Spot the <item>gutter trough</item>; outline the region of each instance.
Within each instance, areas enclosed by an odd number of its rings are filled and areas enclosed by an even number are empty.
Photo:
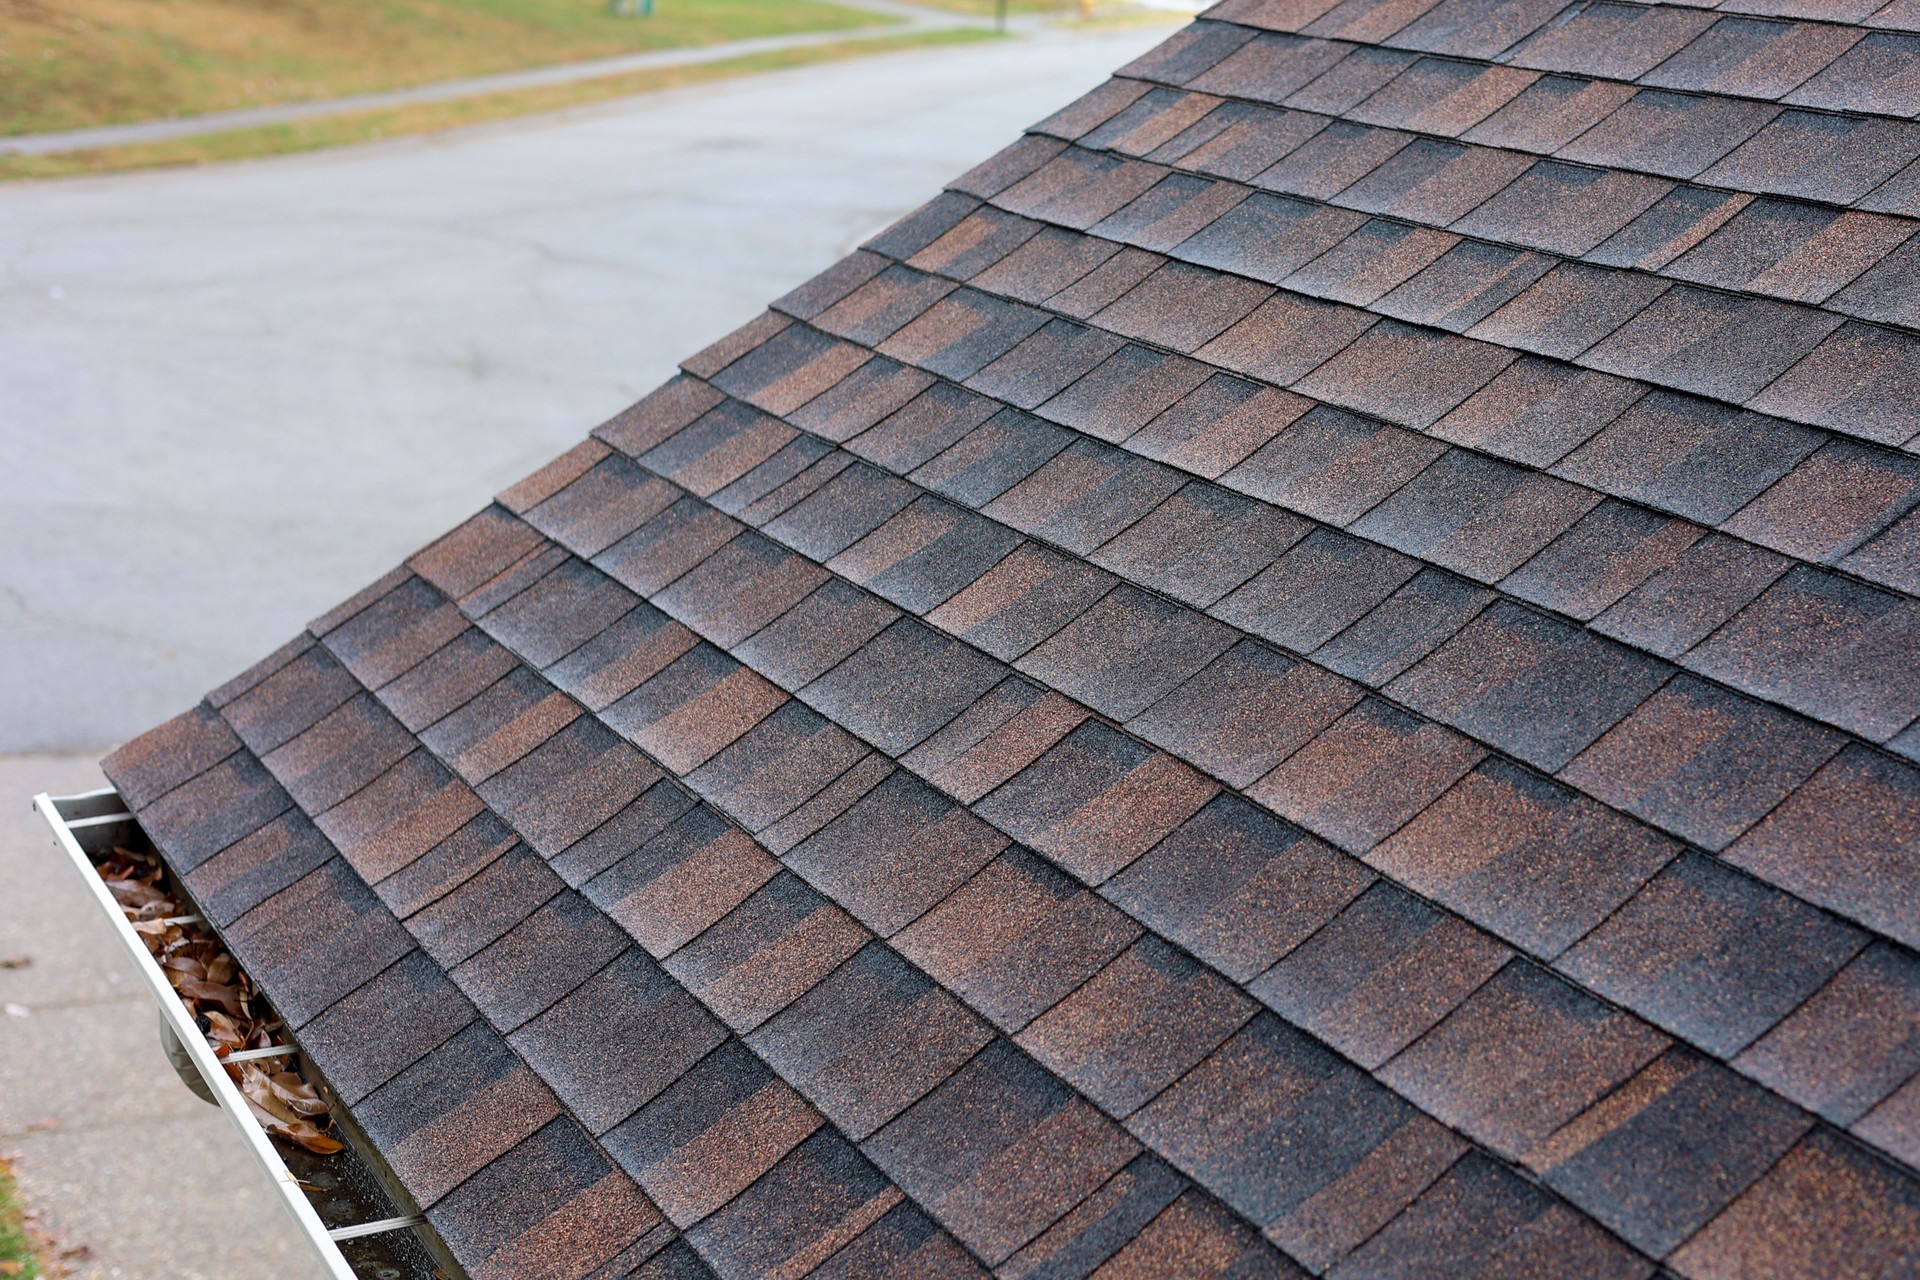
[[[317,1156],[290,1145],[277,1144],[261,1126],[165,974],[132,927],[95,866],[117,844],[144,850],[151,847],[117,792],[111,787],[72,796],[37,795],[32,803],[113,930],[158,1008],[162,1041],[184,1084],[225,1113],[296,1224],[326,1280],[431,1280],[462,1275],[418,1214],[397,1206],[396,1182],[380,1175],[379,1163],[336,1103],[334,1132],[348,1147],[332,1156]],[[284,1046],[234,1052],[226,1061],[282,1056],[297,1061],[301,1052],[283,1029]],[[301,1073],[331,1102],[331,1091],[308,1069]],[[201,922],[196,915],[176,918],[174,922]]]

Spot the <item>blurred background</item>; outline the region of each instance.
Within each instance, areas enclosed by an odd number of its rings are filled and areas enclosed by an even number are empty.
[[[109,747],[179,711],[670,375],[677,360],[722,335],[1153,44],[1198,7],[1187,0],[1010,0],[1003,19],[993,0],[651,0],[550,0],[0,0],[0,704],[0,1158],[0,1275],[235,1280],[308,1276],[301,1247],[223,1119],[175,1081],[157,1044],[153,1011],[26,799],[100,785],[93,761]]]

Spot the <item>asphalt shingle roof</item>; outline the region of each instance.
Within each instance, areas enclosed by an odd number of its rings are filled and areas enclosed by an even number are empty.
[[[1910,270],[1920,222],[1920,20],[1905,2],[1673,6],[1543,0],[1228,0],[729,337],[686,361],[683,373],[191,711],[113,754],[106,771],[462,1265],[475,1277],[1525,1277],[1856,1278],[1920,1275],[1920,335]]]

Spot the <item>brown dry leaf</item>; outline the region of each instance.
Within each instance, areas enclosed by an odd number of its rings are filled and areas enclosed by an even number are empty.
[[[343,1149],[343,1144],[304,1120],[283,1120],[252,1104],[251,1109],[255,1117],[268,1132],[291,1141],[316,1154],[330,1155]]]
[[[207,980],[214,983],[227,984],[233,982],[238,972],[237,965],[230,955],[221,952],[212,957],[205,965]]]
[[[236,1017],[244,1017],[246,1012],[238,993],[230,987],[192,978],[183,978],[173,983],[181,994],[199,1002],[213,1005]]]
[[[0,969],[11,970],[25,969],[31,966],[33,962],[31,955],[21,954],[0,959]]]
[[[117,901],[123,908],[138,909],[169,901],[164,894],[149,884],[133,880],[113,880],[107,882],[107,886]]]
[[[329,1111],[328,1106],[311,1086],[295,1072],[283,1071],[268,1076],[266,1080],[275,1093],[295,1112],[309,1117],[324,1115]]]
[[[254,1109],[284,1124],[296,1123],[301,1117],[284,1101],[275,1094],[264,1075],[249,1062],[241,1067],[240,1088]]]
[[[246,1046],[248,1037],[246,1033],[230,1016],[218,1011],[208,1011],[202,1015],[208,1019],[209,1026],[203,1033],[209,1043],[217,1048],[238,1049]]]
[[[24,1273],[25,1262],[21,1260],[0,1260],[0,1277],[9,1276],[18,1276]]]

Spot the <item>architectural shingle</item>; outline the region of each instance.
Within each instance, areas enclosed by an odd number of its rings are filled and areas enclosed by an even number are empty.
[[[1892,1280],[1920,1264],[1920,311],[1912,300],[1920,198],[1920,18],[1906,2],[1734,0],[1716,7],[1549,0],[1227,0],[735,332],[689,358],[675,377],[192,709],[109,756],[104,768],[171,873],[299,1039],[305,1063],[471,1280],[1019,1278]]]

